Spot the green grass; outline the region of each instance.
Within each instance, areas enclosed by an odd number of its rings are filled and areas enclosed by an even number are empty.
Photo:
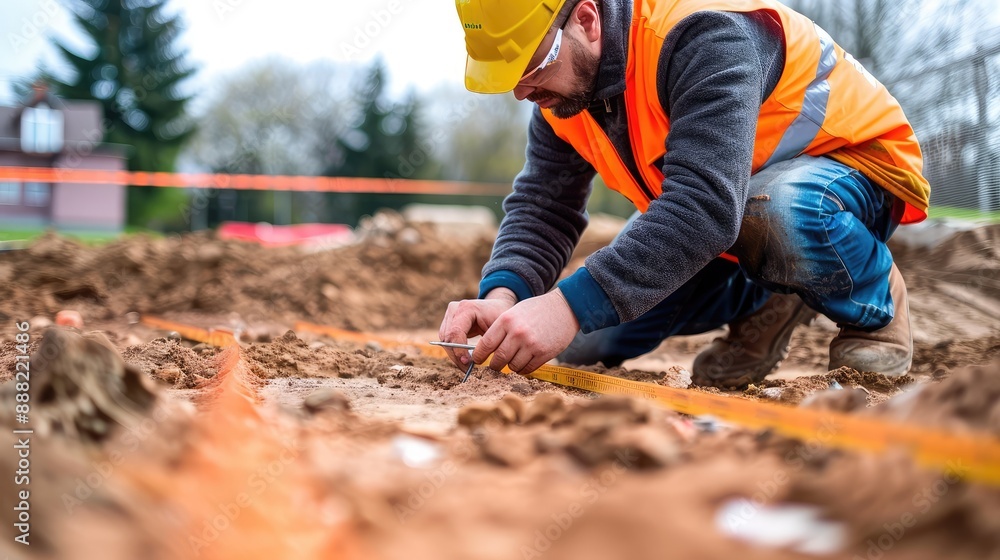
[[[995,223],[1000,223],[1000,211],[996,211],[983,213],[975,209],[931,205],[929,212],[929,218],[934,219],[954,219],[968,221]]]
[[[114,241],[126,234],[143,233],[158,236],[158,233],[141,228],[128,227],[122,232],[98,231],[74,230],[57,232],[62,236],[77,239],[83,243],[97,245]],[[44,234],[47,230],[43,228],[28,228],[18,229],[0,229],[0,241],[23,240],[31,240]]]

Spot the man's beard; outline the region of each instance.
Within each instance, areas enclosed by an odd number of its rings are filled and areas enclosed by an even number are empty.
[[[527,99],[532,102],[553,98],[559,99],[550,109],[554,116],[561,119],[571,118],[581,113],[591,104],[600,62],[599,57],[587,52],[579,42],[570,36],[569,40],[574,43],[574,52],[579,55],[572,58],[572,65],[575,76],[573,88],[576,92],[569,95],[563,95],[543,89],[532,93]]]

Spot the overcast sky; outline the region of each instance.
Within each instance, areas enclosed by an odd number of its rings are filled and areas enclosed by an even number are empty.
[[[180,42],[189,49],[190,59],[202,68],[189,87],[196,89],[211,84],[213,78],[230,73],[251,61],[275,55],[304,63],[321,60],[367,62],[380,54],[388,66],[392,92],[401,93],[412,87],[424,93],[445,81],[461,88],[464,63],[463,37],[453,0],[376,0],[331,2],[318,0],[169,0],[168,8],[181,14],[187,29]],[[30,72],[42,61],[55,68],[58,58],[50,45],[49,36],[58,37],[78,46],[82,54],[87,54],[86,43],[73,23],[63,0],[2,0],[0,18],[0,103],[10,103],[9,81]]]

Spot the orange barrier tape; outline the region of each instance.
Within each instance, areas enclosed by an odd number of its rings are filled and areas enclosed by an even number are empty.
[[[60,168],[24,167],[0,167],[0,181],[10,181],[54,183],[101,184],[161,187],[318,192],[404,194],[504,196],[512,191],[510,185],[504,184],[395,179],[268,175],[167,173],[163,172],[139,172]]]

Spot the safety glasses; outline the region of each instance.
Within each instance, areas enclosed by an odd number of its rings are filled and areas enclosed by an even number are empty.
[[[561,62],[558,58],[561,46],[562,33],[563,31],[560,27],[557,31],[551,48],[540,64],[535,68],[526,74],[519,80],[518,85],[533,87],[537,87],[543,84],[549,80],[557,73]]]

